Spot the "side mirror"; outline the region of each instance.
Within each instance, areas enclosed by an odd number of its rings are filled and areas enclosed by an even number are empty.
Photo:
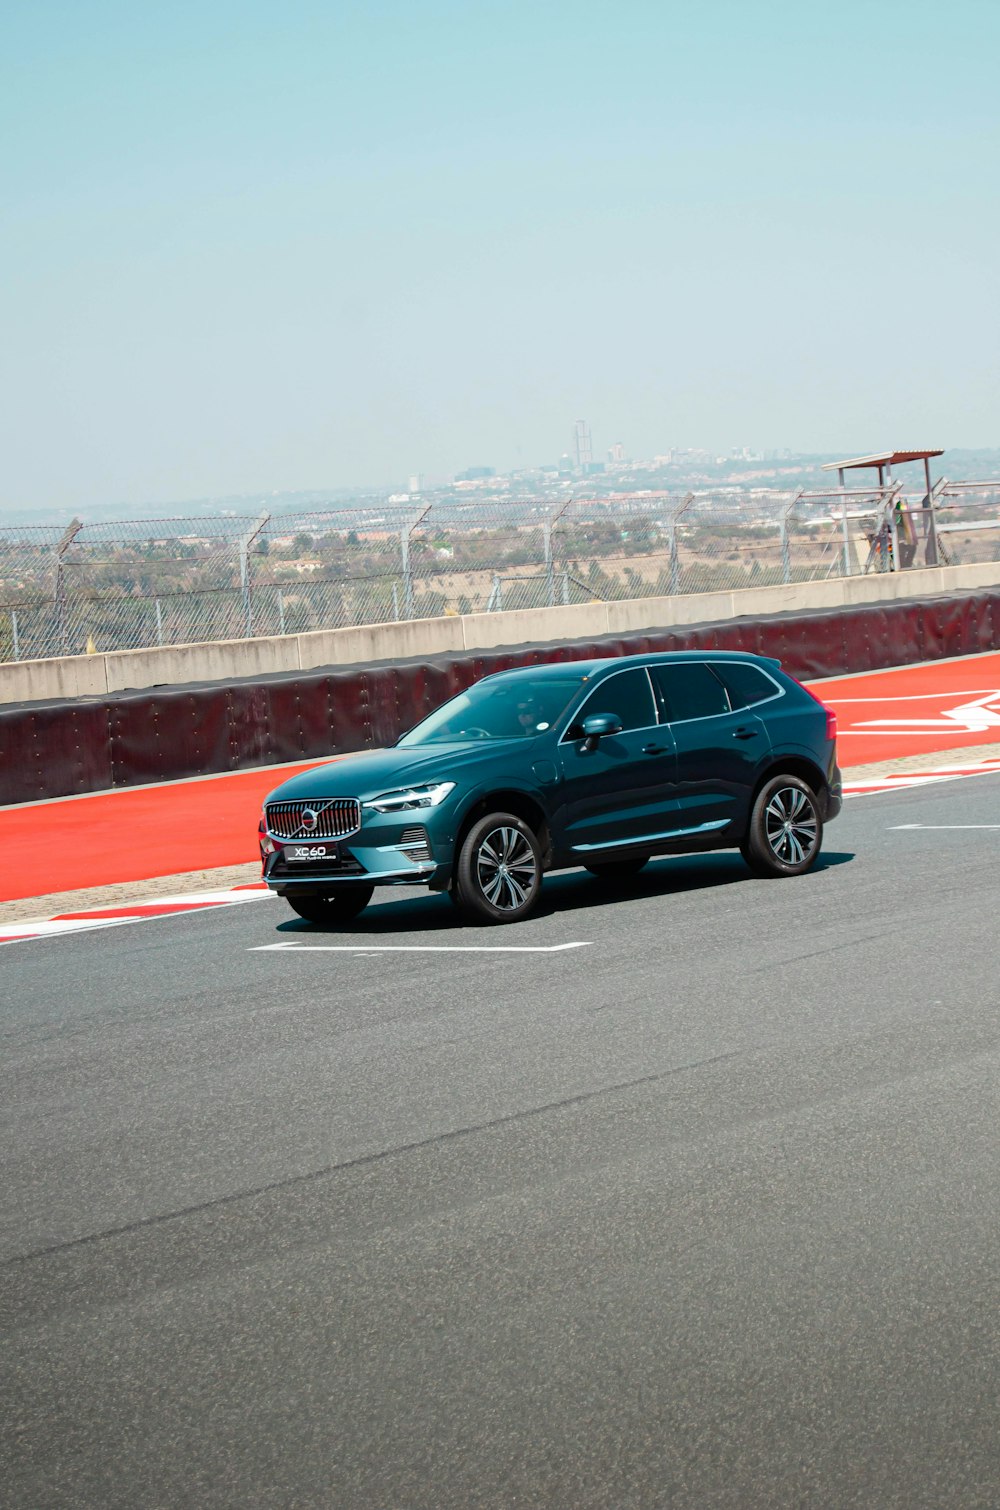
[[[622,732],[623,725],[619,717],[613,714],[594,714],[586,716],[582,723],[585,749],[592,750],[596,748],[600,738]]]

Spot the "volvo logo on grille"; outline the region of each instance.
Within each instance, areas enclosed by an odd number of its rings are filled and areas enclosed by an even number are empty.
[[[319,820],[318,815],[315,810],[306,807],[301,814],[301,827],[308,832],[312,832],[317,828]]]

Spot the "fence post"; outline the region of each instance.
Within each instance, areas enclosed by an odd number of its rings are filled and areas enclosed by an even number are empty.
[[[902,568],[899,552],[899,544],[897,502],[898,495],[901,490],[901,484],[896,483],[892,489],[887,510],[890,530],[892,571],[899,572]]]
[[[54,548],[55,562],[53,593],[60,649],[63,654],[69,654],[67,623],[67,611],[64,568],[66,551],[83,527],[82,522],[74,518]]]
[[[413,589],[410,562],[410,542],[411,526],[407,525],[402,531],[400,539],[404,608],[404,617],[408,619],[413,618]],[[397,606],[397,619],[399,618],[398,605]]]
[[[669,548],[669,590],[672,595],[679,593],[680,581],[680,568],[676,529],[677,521],[694,500],[694,493],[689,491],[671,517],[668,534]]]
[[[283,590],[278,587],[277,595],[279,614],[280,634],[285,636],[286,630],[285,609],[284,605]]]
[[[837,470],[839,488],[841,492],[842,522],[842,574],[845,578],[851,574],[850,540],[847,511],[846,485],[845,481],[844,468],[840,467]]]
[[[404,602],[404,617],[411,620],[414,616],[414,602],[413,583],[410,560],[410,543],[413,532],[430,511],[432,505],[428,504],[403,527],[400,539]]]
[[[244,638],[253,638],[253,612],[252,579],[249,556],[251,546],[259,536],[270,519],[269,513],[263,512],[239,542],[239,561],[244,624]]]
[[[780,533],[782,560],[783,582],[787,585],[791,580],[791,570],[790,551],[788,531],[788,518],[805,493],[801,488],[781,517],[780,526]]]
[[[20,658],[19,637],[18,618],[16,610],[12,610],[11,613],[13,661],[18,661]]]
[[[503,596],[502,581],[500,575],[494,571],[491,590],[486,607],[486,612],[494,612],[501,611],[503,606]]]
[[[155,600],[155,610],[157,634],[157,643],[159,647],[163,647],[163,631],[161,602],[158,596]]]
[[[544,565],[548,606],[555,606],[556,599],[555,592],[554,566],[552,546],[552,536],[553,528],[573,500],[569,498],[562,503],[551,516],[547,517],[543,525]]]
[[[850,539],[847,510],[847,501],[845,497],[842,501],[842,576],[851,576]]]
[[[948,564],[947,554],[938,534],[937,515],[937,504],[944,496],[948,485],[946,479],[941,478],[932,486],[923,502],[923,507],[927,512],[925,563],[928,567],[942,564],[940,555],[945,554],[944,564]]]

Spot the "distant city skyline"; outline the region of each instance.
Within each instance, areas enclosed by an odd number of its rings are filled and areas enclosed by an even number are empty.
[[[65,527],[76,517],[91,523],[101,520],[149,520],[224,515],[257,516],[261,511],[322,510],[400,502],[409,498],[428,503],[468,496],[471,501],[492,500],[502,507],[504,500],[614,499],[662,491],[717,495],[720,491],[826,489],[836,484],[826,466],[845,457],[843,453],[799,453],[786,448],[758,453],[749,448],[731,448],[727,455],[680,447],[649,457],[632,457],[591,464],[585,472],[566,454],[559,460],[504,473],[483,465],[445,476],[414,474],[394,482],[356,487],[321,486],[303,489],[253,489],[243,493],[107,502],[81,508],[66,503],[25,509],[0,504],[0,544],[5,530],[42,522],[47,527]],[[931,463],[932,478],[1000,483],[1000,448],[949,448]],[[897,464],[892,473],[909,497],[921,494],[925,485],[922,462]],[[858,474],[858,485],[874,484],[875,474]]]
[[[836,456],[896,443],[987,447],[999,442],[1000,292],[992,255],[1000,234],[1000,111],[994,86],[1000,7],[985,0],[844,0],[835,8],[804,7],[792,0],[531,5],[513,0],[500,11],[446,0],[381,0],[359,7],[208,0],[196,8],[40,1],[8,10],[0,71],[0,373],[0,509],[72,508],[313,488],[380,489],[487,465],[502,473],[575,455],[574,422],[585,416],[595,466],[617,445],[640,457],[681,445],[720,455],[742,446]]]

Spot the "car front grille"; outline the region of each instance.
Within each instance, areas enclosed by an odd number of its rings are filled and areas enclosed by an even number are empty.
[[[279,839],[337,839],[349,837],[361,828],[360,803],[354,798],[326,799],[317,798],[311,801],[280,801],[268,803],[265,808],[267,828],[270,834]]]

